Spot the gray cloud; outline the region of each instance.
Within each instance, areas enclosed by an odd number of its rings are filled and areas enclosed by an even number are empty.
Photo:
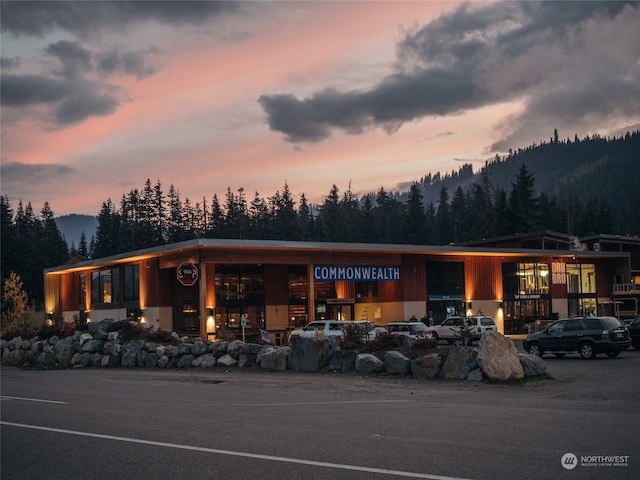
[[[258,100],[267,115],[270,129],[283,133],[288,142],[312,143],[326,139],[334,129],[354,135],[378,126],[392,133],[406,123],[428,116],[445,116],[489,105],[517,100],[526,104],[526,112],[505,122],[505,142],[541,120],[547,137],[557,123],[590,124],[594,117],[638,113],[640,73],[636,60],[640,55],[640,35],[636,26],[640,21],[640,4],[636,2],[545,2],[503,2],[495,4],[465,4],[422,27],[416,26],[404,32],[404,37],[397,45],[396,70],[367,91],[325,89],[301,100],[289,94],[264,94]]]
[[[123,30],[133,25],[148,21],[152,21],[169,25],[180,25],[189,24],[202,25],[212,18],[241,9],[240,3],[228,1],[73,1],[7,1],[2,3],[2,15],[0,21],[2,30],[16,35],[43,36],[57,29],[67,31],[81,38],[93,37],[107,31]]]
[[[113,50],[96,54],[97,69],[100,73],[111,74],[121,73],[127,75],[135,76],[139,80],[152,76],[157,70],[153,67],[147,64],[146,53],[153,53],[156,51],[144,52],[121,52],[117,50]]]

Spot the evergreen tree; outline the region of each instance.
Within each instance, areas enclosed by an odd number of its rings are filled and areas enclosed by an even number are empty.
[[[414,182],[409,189],[406,212],[405,231],[404,236],[406,243],[418,245],[426,243],[427,235],[427,219],[421,189],[418,183]]]

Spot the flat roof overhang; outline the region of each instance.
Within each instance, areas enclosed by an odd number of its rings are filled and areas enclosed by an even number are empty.
[[[453,244],[446,246],[390,244],[349,243],[327,242],[305,242],[258,240],[206,239],[196,239],[182,242],[123,253],[111,256],[52,267],[45,269],[44,274],[64,274],[100,266],[110,266],[206,249],[232,250],[237,252],[246,251],[285,251],[315,253],[325,252],[340,253],[390,254],[473,256],[521,257],[588,258],[619,258],[630,260],[630,252],[548,250],[534,249],[499,249],[487,247],[466,247]]]

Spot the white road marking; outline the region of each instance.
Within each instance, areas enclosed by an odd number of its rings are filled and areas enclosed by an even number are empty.
[[[0,425],[73,435],[94,438],[163,447],[232,456],[273,461],[322,467],[380,474],[411,478],[420,478],[432,480],[469,480],[462,478],[401,471],[333,463],[266,455],[235,451],[185,445],[108,435],[46,427],[41,426],[21,424],[12,422],[0,421]]]
[[[39,402],[48,403],[61,404],[65,404],[68,402],[60,401],[48,400],[31,398],[19,397],[7,396],[1,395],[0,399],[5,400],[3,399],[14,400],[28,401]]]
[[[321,402],[293,402],[271,403],[255,403],[235,404],[232,405],[236,406],[296,406],[315,405],[319,405],[350,404],[360,404],[383,403],[411,402],[413,400],[371,400],[369,401],[343,401]]]

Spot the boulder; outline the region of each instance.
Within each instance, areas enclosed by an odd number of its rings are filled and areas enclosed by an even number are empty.
[[[477,353],[474,349],[456,344],[452,344],[441,368],[440,377],[447,379],[459,379],[463,380],[467,378],[468,373],[473,369],[477,367],[476,358]]]
[[[184,355],[178,360],[177,367],[181,369],[191,367],[193,362],[195,358],[193,355],[189,354],[188,355]]]
[[[229,354],[226,354],[221,357],[217,359],[217,364],[223,365],[226,366],[233,366],[235,365],[239,362]]]
[[[375,356],[371,354],[364,353],[362,354],[358,354],[355,361],[355,371],[366,374],[377,373],[383,372],[385,368],[384,362]]]
[[[63,368],[67,368],[71,366],[71,361],[73,356],[75,352],[74,343],[74,338],[70,336],[64,338],[56,343],[54,347],[57,362],[59,367]]]
[[[477,358],[477,363],[485,375],[491,380],[503,381],[508,380],[515,380],[524,378],[524,373],[523,368],[520,362],[518,351],[513,342],[500,333],[494,331],[483,334],[480,340]]]
[[[333,371],[343,371],[341,372],[352,370],[355,368],[355,362],[358,352],[354,350],[336,350],[331,357],[328,364],[328,368]]]
[[[482,370],[479,368],[475,368],[469,372],[467,376],[467,380],[472,381],[480,382],[483,380],[484,376]]]
[[[229,345],[229,341],[223,340],[225,341],[220,341],[213,343],[211,347],[212,349],[211,353],[214,353],[217,359],[227,354],[228,347]]]
[[[519,359],[523,369],[525,377],[530,376],[547,375],[547,368],[546,363],[543,359],[536,355],[526,354],[519,354]]]
[[[178,345],[178,355],[181,356],[188,355],[192,354],[193,343],[182,343]]]
[[[404,375],[408,374],[410,370],[410,366],[411,362],[407,357],[400,352],[396,351],[387,351],[384,355],[384,367],[387,374],[394,375],[392,374]]]
[[[416,359],[411,362],[411,373],[416,378],[434,378],[439,374],[442,363],[442,358],[437,354],[433,353],[431,354],[424,355]]]
[[[239,359],[241,353],[243,353],[247,345],[246,343],[240,340],[234,340],[229,343],[227,349],[227,354],[231,355],[235,359]]]
[[[309,338],[299,337],[293,337],[291,343],[290,348],[289,367],[294,370],[308,372],[318,372],[327,366],[332,355],[339,347],[340,340],[336,337],[330,336],[323,336],[321,337],[313,337]]]
[[[130,340],[123,343],[122,348],[121,365],[124,367],[137,367],[138,353],[144,346],[144,342],[141,340]]]
[[[193,367],[208,368],[212,367],[216,364],[216,360],[215,356],[211,353],[205,353],[205,354],[198,356],[193,360],[192,365]]]
[[[202,341],[198,340],[193,343],[191,350],[192,354],[197,356],[199,355],[203,355],[206,351],[206,346]]]
[[[287,367],[287,358],[290,352],[290,347],[276,347],[268,346],[258,353],[256,362],[262,369],[274,371],[284,371]]]
[[[170,358],[166,355],[161,355],[158,360],[157,366],[160,368],[165,368],[169,365],[170,361]]]
[[[99,339],[92,339],[87,341],[82,344],[81,352],[88,352],[93,353],[98,352],[102,352],[104,343],[104,341]]]

